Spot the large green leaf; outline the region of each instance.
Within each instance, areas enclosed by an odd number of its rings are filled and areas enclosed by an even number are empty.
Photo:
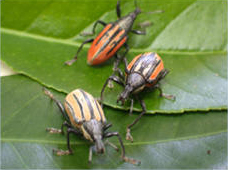
[[[181,2],[175,0],[171,1],[139,1],[138,4],[144,12],[160,9],[164,10],[164,13],[151,15],[141,14],[136,21],[134,28],[139,29],[138,23],[143,21],[148,20],[155,24],[147,29],[147,36],[130,35],[129,42],[131,48],[127,57],[129,61],[137,54],[147,51],[156,51],[161,55],[167,69],[171,71],[169,75],[162,81],[162,87],[165,93],[169,93],[176,96],[175,102],[158,97],[158,92],[147,93],[142,95],[147,105],[148,112],[152,113],[156,112],[167,113],[179,113],[187,110],[194,111],[199,110],[222,109],[226,109],[227,99],[227,69],[226,46],[227,42],[226,38],[227,6],[227,1],[189,1]],[[50,1],[45,0],[39,1],[21,1],[10,0],[2,2],[2,59],[15,70],[28,76],[38,81],[44,85],[66,93],[76,88],[83,88],[97,97],[100,95],[100,91],[104,82],[111,73],[112,60],[101,66],[93,67],[86,65],[86,54],[89,46],[86,45],[77,62],[71,67],[65,66],[63,63],[73,57],[81,42],[87,38],[78,35],[84,31],[91,31],[93,22],[99,18],[107,22],[116,21],[115,7],[116,1],[97,1],[95,6],[90,4],[96,3],[93,0],[79,1],[66,0]],[[117,85],[115,89],[106,89],[105,100],[105,104],[117,108],[124,108],[116,104],[116,99],[122,88]],[[134,3],[131,1],[121,1],[123,16],[134,9]],[[140,105],[136,103],[134,110],[140,110]],[[124,109],[128,108],[129,104],[125,105]]]
[[[137,168],[158,169],[168,168],[177,169],[186,168],[190,169],[223,168],[227,167],[227,131],[227,113],[223,111],[216,112],[200,113],[195,112],[182,115],[148,115],[142,118],[138,124],[131,130],[134,137],[134,144],[124,140],[126,151],[128,156],[142,161],[141,167],[122,162],[119,158],[119,153],[107,146],[107,152],[103,155],[94,155],[92,164],[88,165],[88,160],[89,143],[84,140],[77,137],[72,137],[72,147],[74,151],[74,155],[58,157],[52,154],[52,148],[66,149],[66,136],[55,134],[49,134],[44,130],[48,127],[54,127],[59,128],[63,120],[57,107],[42,91],[42,86],[28,78],[20,75],[14,75],[16,76],[2,77],[1,108],[1,168],[6,169],[42,169],[65,168],[70,169],[99,168],[121,168],[130,169]],[[106,107],[104,109],[107,119],[113,123],[112,131],[119,131],[122,137],[125,136],[125,127],[136,118],[137,114],[130,116],[126,113]],[[55,96],[62,101],[66,95],[53,91]],[[113,142],[118,145],[117,139],[109,139]]]

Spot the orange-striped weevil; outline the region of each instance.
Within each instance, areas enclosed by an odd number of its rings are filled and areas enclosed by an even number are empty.
[[[157,53],[151,52],[146,52],[148,53],[141,54],[135,57],[130,63],[130,64],[125,66],[125,71],[126,77],[120,75],[125,75],[123,74],[118,74],[121,76],[112,75],[107,79],[102,89],[101,94],[101,103],[103,100],[103,93],[106,87],[110,80],[115,82],[123,86],[124,86],[124,90],[119,96],[117,100],[117,104],[120,100],[121,101],[123,106],[124,103],[129,97],[131,94],[131,102],[130,113],[132,113],[133,105],[134,102],[132,97],[135,97],[140,103],[142,108],[142,112],[141,113],[133,122],[133,123],[127,126],[127,130],[126,139],[129,140],[133,141],[133,137],[131,136],[130,129],[133,125],[137,123],[142,116],[146,113],[146,106],[143,100],[140,99],[138,95],[142,90],[146,88],[153,89],[157,88],[160,92],[160,96],[165,97],[165,98],[175,100],[175,96],[166,94],[163,93],[161,87],[160,89],[159,81],[165,77],[168,73],[169,72],[168,70],[164,68],[164,66],[163,62],[161,58]]]
[[[108,24],[103,21],[99,20],[95,22],[92,33],[89,34],[95,34],[95,30],[98,23],[104,26],[103,30],[101,31],[95,39],[89,39],[83,42],[81,46],[78,49],[76,55],[72,60],[65,62],[68,65],[70,65],[76,61],[79,53],[82,49],[84,45],[84,44],[93,42],[88,52],[87,61],[88,65],[96,65],[101,64],[108,60],[110,58],[114,56],[116,57],[113,70],[118,72],[118,66],[120,62],[125,56],[129,49],[128,44],[127,46],[128,33],[131,32],[135,34],[142,35],[146,34],[146,32],[145,31],[133,30],[132,27],[134,22],[136,18],[141,12],[141,11],[137,6],[134,11],[123,17],[121,17],[120,2],[120,1],[117,2],[116,11],[118,19],[117,21],[108,23]],[[126,50],[123,55],[124,56],[119,57],[121,56],[116,55],[117,51],[123,46],[127,49]],[[154,13],[162,12],[164,11],[154,11]]]
[[[107,123],[103,110],[97,100],[93,98],[93,96],[86,92],[80,89],[76,89],[68,94],[65,99],[64,106],[62,105],[60,101],[56,99],[50,91],[44,88],[44,93],[48,96],[56,103],[65,119],[60,129],[50,128],[45,129],[51,133],[60,133],[64,134],[63,128],[67,126],[67,144],[68,150],[60,150],[54,149],[53,152],[57,155],[61,156],[62,155],[66,155],[73,154],[70,144],[70,134],[80,135],[94,144],[94,145],[90,147],[89,152],[89,164],[92,160],[92,155],[94,150],[97,153],[105,153],[105,144],[109,144],[113,147],[118,151],[118,147],[108,141],[104,142],[102,141],[105,139],[113,136],[117,136],[122,150],[121,159],[127,162],[138,165],[140,164],[140,161],[134,160],[136,159],[129,158],[125,156],[125,148],[123,144],[122,140],[118,132],[107,132],[107,129],[113,125],[111,123]]]

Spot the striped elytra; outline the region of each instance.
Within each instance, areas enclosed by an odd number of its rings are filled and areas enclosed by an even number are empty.
[[[130,73],[137,72],[141,75],[147,80],[154,80],[154,84],[158,80],[161,72],[164,71],[164,66],[163,62],[161,58],[157,53],[151,52],[146,52],[148,53],[144,53],[137,56],[130,62],[127,68]],[[150,86],[153,84],[146,84],[146,86]]]
[[[92,44],[88,52],[87,63],[90,65],[96,65],[100,64],[104,62],[113,56],[124,43],[126,42],[127,38],[126,31],[119,26],[119,25],[115,23],[111,23],[107,25],[106,25],[104,29],[101,32],[95,39]]]
[[[64,104],[66,109],[67,114],[73,126],[78,128],[82,125],[78,122],[85,121],[89,121],[93,119],[97,119],[96,120],[101,122],[105,124],[106,120],[103,110],[100,105],[94,98],[93,96],[86,92],[80,89],[77,89],[73,91],[66,96]]]

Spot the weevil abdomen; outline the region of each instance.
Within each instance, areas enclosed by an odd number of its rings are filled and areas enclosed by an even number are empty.
[[[66,111],[72,125],[77,128],[80,128],[81,124],[81,122],[88,121],[95,119],[103,123],[107,121],[106,120],[103,110],[100,105],[93,97],[93,96],[86,92],[80,89],[77,89],[73,91],[66,96],[64,106],[65,104]]]
[[[147,53],[141,54],[135,57],[130,63],[127,68],[128,72],[133,73],[135,72],[138,73],[144,77],[147,82],[149,81],[154,83],[150,83],[146,84],[146,86],[150,86],[157,82],[157,79],[158,81],[161,74],[160,74],[164,69],[164,65],[162,60],[158,54],[153,52],[149,52]]]
[[[107,25],[106,26],[102,31],[95,39],[92,44],[88,52],[88,54],[87,61],[89,65],[95,65],[100,64],[104,62],[113,56],[118,50],[126,41],[127,39],[126,31],[119,26],[120,25],[113,23],[111,23]]]

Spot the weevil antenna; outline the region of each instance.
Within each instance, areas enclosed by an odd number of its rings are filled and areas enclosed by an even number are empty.
[[[139,8],[137,4],[137,0],[134,1],[135,7],[135,13],[136,15],[141,13],[141,9]]]
[[[138,6],[137,5],[137,0],[134,0],[134,3],[136,10]]]

